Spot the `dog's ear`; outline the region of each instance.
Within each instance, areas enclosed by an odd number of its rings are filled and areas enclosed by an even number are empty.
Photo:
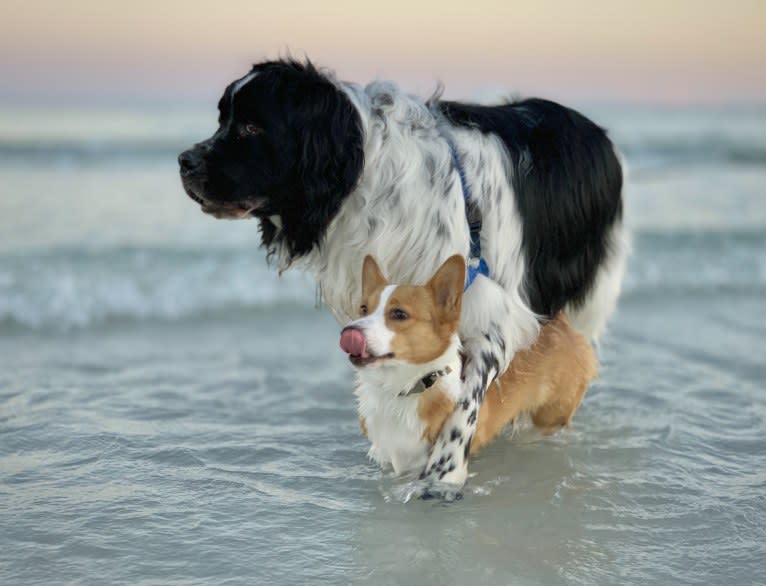
[[[460,316],[465,279],[466,266],[464,258],[460,255],[456,254],[446,260],[436,272],[426,285],[433,297],[435,303],[445,321],[458,321]]]
[[[286,236],[294,255],[298,256],[309,252],[313,246],[319,245],[328,226],[339,210],[344,200],[356,185],[362,170],[364,160],[363,147],[363,137],[359,115],[348,96],[308,62],[303,67],[301,81],[291,97],[293,110],[292,122],[296,145],[296,186],[298,201],[287,213],[295,217],[284,222]]]
[[[362,298],[367,299],[372,293],[388,284],[388,282],[381,271],[373,256],[367,255],[364,260],[362,274]]]

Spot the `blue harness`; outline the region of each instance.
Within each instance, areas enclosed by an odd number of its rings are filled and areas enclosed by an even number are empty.
[[[480,234],[482,226],[481,214],[476,214],[472,222],[469,211],[469,207],[470,191],[467,182],[464,169],[459,158],[455,145],[450,136],[444,135],[449,146],[453,162],[458,173],[465,203],[465,211],[470,233],[470,252],[467,261],[467,269],[466,280],[464,290],[465,291],[472,285],[477,275],[489,276],[489,270],[486,261],[482,258],[481,251],[481,241]]]

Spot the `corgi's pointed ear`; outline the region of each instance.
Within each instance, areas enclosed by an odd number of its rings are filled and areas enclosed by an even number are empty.
[[[458,254],[447,259],[437,271],[426,285],[430,290],[436,304],[442,311],[445,319],[452,320],[459,320],[465,281],[466,264],[463,257]]]
[[[367,255],[364,260],[362,274],[362,296],[364,300],[376,290],[388,284],[373,256]]]

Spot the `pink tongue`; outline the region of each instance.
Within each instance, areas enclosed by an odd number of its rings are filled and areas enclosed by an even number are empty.
[[[353,356],[368,357],[368,354],[366,350],[366,342],[362,332],[354,328],[347,328],[342,331],[340,341],[340,346],[343,351]]]

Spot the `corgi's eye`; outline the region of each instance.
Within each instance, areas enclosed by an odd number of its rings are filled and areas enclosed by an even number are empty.
[[[392,320],[399,321],[403,321],[408,319],[409,315],[404,311],[397,308],[391,310],[389,315]]]
[[[363,315],[367,315],[368,313],[368,307],[365,305],[361,305],[360,310],[360,314]]]

